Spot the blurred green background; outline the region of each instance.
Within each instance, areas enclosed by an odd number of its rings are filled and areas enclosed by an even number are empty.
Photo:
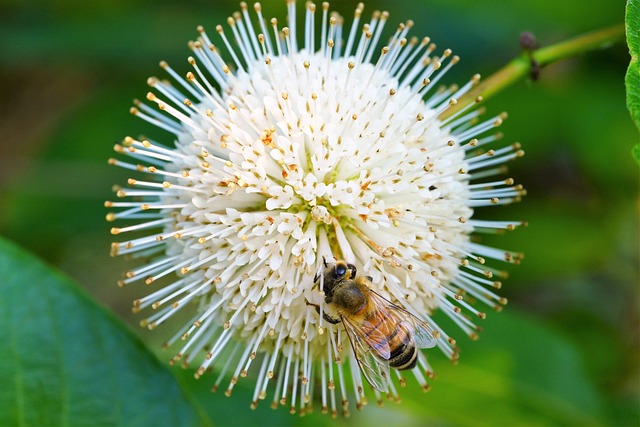
[[[291,417],[285,407],[273,412],[266,404],[250,412],[252,381],[241,382],[232,399],[208,393],[215,375],[195,381],[190,372],[176,371],[218,425],[388,425],[476,426],[481,425],[636,425],[640,424],[638,221],[638,166],[629,153],[639,136],[625,108],[624,75],[629,57],[623,43],[608,49],[543,68],[539,81],[522,81],[486,103],[490,112],[508,111],[510,117],[502,127],[505,142],[522,141],[527,156],[510,165],[510,175],[527,188],[528,195],[521,204],[478,211],[478,217],[528,220],[529,227],[490,240],[496,246],[526,252],[523,265],[508,268],[511,276],[501,291],[510,301],[504,313],[489,313],[480,341],[471,342],[458,335],[462,352],[459,366],[452,366],[441,354],[431,357],[438,373],[427,396],[411,388],[402,392],[403,404],[388,403],[383,410],[370,406],[346,421],[319,416]],[[136,326],[139,319],[130,313],[131,301],[146,291],[139,288],[119,289],[114,283],[129,266],[124,260],[109,258],[110,228],[102,201],[112,198],[111,185],[126,183],[128,172],[106,165],[114,143],[127,135],[147,134],[169,142],[170,137],[128,114],[132,99],[145,97],[147,76],[163,74],[157,64],[163,58],[182,74],[189,70],[187,41],[196,38],[196,25],[203,24],[210,32],[238,8],[236,0],[160,1],[41,1],[3,0],[0,9],[0,232],[76,279],[96,298],[132,326],[154,351],[174,331],[169,326],[151,333]],[[446,78],[447,82],[464,82],[477,71],[486,77],[520,52],[518,38],[521,31],[533,31],[542,47],[588,31],[623,22],[624,1],[530,0],[516,2],[461,0],[366,1],[365,17],[377,8],[391,11],[391,23],[414,19],[413,36],[429,35],[441,48],[450,47],[463,59]],[[262,1],[265,17],[285,18],[284,0]],[[355,1],[332,1],[332,7],[351,20]],[[163,361],[174,353],[160,353]]]

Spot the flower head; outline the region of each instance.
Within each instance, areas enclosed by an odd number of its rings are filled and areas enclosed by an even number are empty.
[[[311,404],[315,381],[323,409],[337,414],[337,399],[346,413],[351,400],[359,409],[369,391],[341,322],[331,323],[321,313],[336,313],[314,277],[323,272],[325,261],[343,260],[357,268],[358,275],[369,276],[371,289],[428,324],[438,348],[450,359],[457,360],[456,341],[430,317],[437,310],[443,311],[472,339],[479,330],[472,318],[486,316],[469,302],[475,300],[497,309],[507,301],[494,293],[501,272],[485,265],[486,258],[517,263],[519,254],[491,248],[470,239],[473,233],[514,229],[520,222],[479,220],[472,216],[476,207],[509,203],[520,198],[524,191],[510,179],[494,177],[504,172],[504,163],[522,155],[517,144],[494,150],[481,147],[497,140],[503,115],[482,119],[478,101],[459,107],[455,103],[480,80],[476,75],[461,87],[437,85],[448,69],[459,61],[449,49],[441,51],[428,39],[407,39],[412,22],[400,24],[384,47],[379,44],[387,30],[388,12],[374,12],[369,22],[362,24],[362,4],[357,8],[350,28],[323,2],[321,10],[309,2],[304,11],[304,27],[298,38],[295,1],[288,1],[288,27],[281,27],[277,19],[265,20],[258,2],[252,15],[244,2],[227,27],[216,26],[217,38],[229,53],[223,56],[202,27],[188,60],[194,69],[182,79],[165,61],[160,64],[174,82],[150,78],[149,104],[137,102],[131,112],[171,134],[169,145],[146,138],[127,138],[114,149],[133,161],[111,159],[111,163],[141,173],[116,192],[124,201],[106,202],[115,209],[107,219],[129,221],[111,233],[131,237],[113,244],[113,255],[129,254],[148,260],[121,280],[120,285],[146,283],[150,294],[134,301],[134,310],[149,313],[143,324],[152,330],[183,309],[192,313],[191,320],[166,342],[179,348],[172,362],[198,363],[196,377],[215,366],[222,372],[214,388],[229,374],[228,396],[241,376],[255,375],[254,405],[271,393],[274,401],[304,410]],[[407,374],[414,377],[426,389],[431,370],[425,354],[420,351],[415,369],[395,372],[387,390],[392,397]]]

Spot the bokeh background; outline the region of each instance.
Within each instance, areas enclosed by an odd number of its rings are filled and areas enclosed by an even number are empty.
[[[525,219],[529,226],[491,240],[496,246],[525,252],[523,264],[508,268],[511,276],[501,291],[510,301],[503,313],[489,313],[479,342],[458,337],[462,352],[458,367],[436,354],[431,358],[438,374],[426,396],[411,387],[403,391],[403,404],[387,403],[382,410],[370,406],[347,420],[331,420],[316,413],[303,418],[289,415],[286,407],[273,412],[266,404],[254,411],[249,410],[253,381],[241,382],[231,399],[208,391],[216,376],[194,380],[191,372],[174,371],[218,425],[429,425],[436,426],[517,425],[636,425],[640,424],[639,329],[639,170],[629,151],[639,137],[625,107],[624,76],[629,57],[624,43],[544,68],[538,81],[523,80],[487,102],[489,112],[509,111],[509,118],[502,128],[505,142],[521,141],[528,155],[510,165],[510,175],[528,188],[528,195],[521,204],[477,212],[481,218]],[[114,283],[129,266],[124,260],[109,258],[110,224],[105,221],[104,200],[113,198],[112,185],[125,183],[129,173],[107,165],[114,143],[129,135],[148,134],[169,142],[168,136],[127,113],[133,98],[145,98],[147,77],[162,74],[157,62],[163,58],[184,74],[187,70],[187,41],[197,37],[196,26],[202,23],[210,32],[238,8],[236,0],[193,0],[188,2],[148,0],[48,1],[3,0],[0,4],[0,233],[28,249],[76,280],[133,328],[164,361],[174,354],[160,351],[158,344],[174,332],[169,326],[151,333],[137,326],[138,319],[130,312],[131,300],[143,294],[144,288],[119,289]],[[528,0],[508,3],[501,0],[405,0],[401,2],[367,0],[365,17],[377,8],[391,11],[391,23],[414,19],[413,36],[429,35],[441,48],[450,47],[463,59],[447,76],[446,82],[465,81],[476,72],[487,76],[520,52],[519,33],[532,30],[542,47],[586,32],[624,22],[624,2],[608,0]],[[264,16],[285,18],[285,0],[263,1]],[[355,1],[331,1],[332,9],[338,9],[350,21]]]

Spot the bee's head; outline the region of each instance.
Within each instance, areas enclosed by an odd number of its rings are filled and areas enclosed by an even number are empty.
[[[353,264],[349,264],[343,260],[337,260],[333,263],[327,263],[326,259],[323,258],[324,266],[324,270],[322,274],[324,281],[323,285],[325,293],[331,294],[334,286],[339,282],[343,280],[352,280],[356,278],[357,270]],[[319,274],[314,277],[314,282],[317,282],[320,278]]]
[[[325,268],[325,279],[329,279],[335,282],[343,280],[350,280],[355,279],[357,271],[356,267],[352,264],[350,264],[343,260],[337,260],[334,265]]]
[[[351,280],[355,279],[357,273],[357,269],[353,264],[349,264],[343,260],[338,260],[333,267],[332,272],[333,276],[333,280],[337,281],[344,280]]]
[[[333,278],[333,280],[338,281],[344,279],[346,276],[348,271],[348,267],[345,261],[337,261],[330,274],[332,274]]]

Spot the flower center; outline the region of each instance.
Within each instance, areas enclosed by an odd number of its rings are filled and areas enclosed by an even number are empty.
[[[225,139],[233,154],[229,157],[234,165],[227,171],[237,178],[235,182],[248,192],[265,195],[265,210],[295,213],[310,213],[312,220],[329,225],[335,220],[344,226],[354,220],[390,226],[401,217],[404,203],[427,202],[434,198],[433,189],[443,172],[437,168],[460,164],[464,156],[462,150],[450,150],[451,155],[431,159],[430,153],[450,138],[449,132],[440,129],[431,109],[424,104],[418,88],[400,84],[396,78],[368,63],[355,64],[347,59],[340,59],[329,62],[319,53],[304,52],[278,57],[237,76],[239,84],[232,89],[227,100],[235,140],[231,141],[211,128],[208,139],[213,143],[220,138]],[[426,164],[433,172],[425,177]]]

